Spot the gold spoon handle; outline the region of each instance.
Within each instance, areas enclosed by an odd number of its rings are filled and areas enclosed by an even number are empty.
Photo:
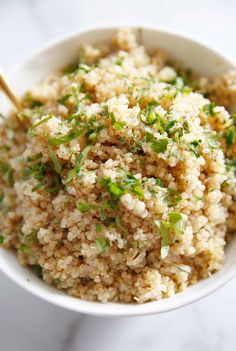
[[[19,99],[15,93],[13,91],[10,84],[9,83],[5,76],[3,71],[0,66],[0,87],[12,103],[16,110],[22,109],[21,108],[21,104]]]

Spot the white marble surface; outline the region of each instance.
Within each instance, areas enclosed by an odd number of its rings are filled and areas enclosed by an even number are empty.
[[[25,292],[0,274],[0,351],[7,351],[124,351],[150,351],[154,350],[183,351],[231,351],[236,350],[236,279],[216,293],[193,305],[163,315],[125,319],[106,319],[82,316],[50,305]],[[200,0],[196,1],[184,0],[70,0],[0,0],[0,65],[7,68],[52,38],[83,26],[104,22],[139,22],[157,24],[184,31],[217,47],[232,56],[236,56],[236,45],[231,43],[235,41],[236,27],[235,21],[236,13],[236,0]]]

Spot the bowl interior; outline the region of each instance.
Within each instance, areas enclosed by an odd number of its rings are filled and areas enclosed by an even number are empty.
[[[165,300],[138,305],[116,304],[112,303],[106,304],[85,301],[68,296],[64,293],[53,288],[47,285],[35,276],[30,269],[20,266],[13,252],[0,249],[0,269],[18,284],[34,294],[48,301],[60,306],[76,311],[93,315],[108,316],[123,316],[140,315],[164,312],[170,310],[183,306],[207,295],[223,285],[233,277],[236,273],[236,261],[235,257],[236,245],[236,238],[234,238],[227,247],[225,264],[222,270],[211,277],[205,280],[199,282],[185,291]],[[104,43],[108,42],[117,29],[115,28],[106,28],[94,29],[78,33],[64,38],[49,45],[8,73],[12,84],[18,93],[20,95],[37,83],[50,73],[71,63],[77,60],[80,45],[84,43],[94,44],[103,42]],[[220,74],[234,67],[233,63],[216,52],[204,45],[180,35],[163,30],[148,28],[142,28],[142,30],[136,28],[135,30],[145,46],[148,50],[159,49],[163,49],[169,56],[182,61],[188,67],[201,74],[208,76]],[[1,112],[7,111],[9,107],[8,103],[4,97],[0,95],[0,100]]]

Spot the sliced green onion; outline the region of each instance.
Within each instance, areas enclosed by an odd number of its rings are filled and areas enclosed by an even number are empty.
[[[57,137],[48,138],[50,139],[48,141],[50,145],[60,145],[64,143],[67,143],[77,138],[85,132],[86,128],[82,128],[82,129],[74,131],[69,132],[68,134]]]

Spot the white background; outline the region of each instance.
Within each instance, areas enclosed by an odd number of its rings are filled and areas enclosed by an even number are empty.
[[[236,279],[213,295],[197,303],[179,310],[162,315],[124,319],[106,319],[82,316],[50,305],[30,295],[16,286],[0,273],[0,351],[136,351],[166,351],[236,351]],[[81,27],[98,23],[143,23],[160,25],[185,32],[212,45],[225,53],[236,57],[235,37],[236,33],[236,0],[228,0],[107,0],[0,0],[0,65],[6,69],[52,38]]]

